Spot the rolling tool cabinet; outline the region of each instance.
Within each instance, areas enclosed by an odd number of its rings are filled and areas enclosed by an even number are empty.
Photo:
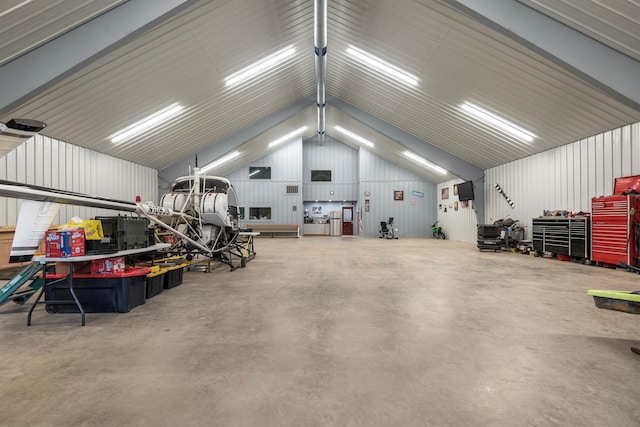
[[[614,196],[598,197],[592,199],[592,257],[593,261],[612,265],[616,265],[620,262],[636,267],[638,266],[638,256],[640,241],[640,195],[612,195]]]
[[[590,230],[591,226],[591,222],[590,218],[586,216],[566,217],[553,217],[532,218],[532,242],[535,251],[540,254],[547,253],[551,253],[579,258],[587,260],[591,259],[591,235]]]

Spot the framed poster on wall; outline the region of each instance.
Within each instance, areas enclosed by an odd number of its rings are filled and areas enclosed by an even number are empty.
[[[402,201],[403,199],[403,191],[394,191],[394,200],[397,201]]]
[[[444,199],[448,199],[449,197],[449,191],[448,187],[443,187],[441,191],[441,198]]]

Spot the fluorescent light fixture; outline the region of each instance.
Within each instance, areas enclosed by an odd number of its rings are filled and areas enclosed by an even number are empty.
[[[345,129],[340,126],[335,126],[335,129],[340,132],[363,144],[372,148],[374,147],[374,143],[358,135],[353,133],[350,131]]]
[[[488,111],[469,102],[464,102],[460,107],[464,112],[490,125],[491,126],[509,134],[521,140],[531,143],[536,136],[530,132],[496,115]]]
[[[0,18],[24,6],[32,2],[34,0],[26,0],[21,3],[0,13]]]
[[[235,151],[223,156],[216,160],[203,167],[199,170],[203,173],[216,168],[221,165],[237,157],[241,154],[239,151]]]
[[[171,118],[179,114],[183,109],[185,108],[177,103],[175,103],[157,112],[150,115],[145,118],[114,134],[109,137],[113,143],[117,143],[125,141],[145,132]]]
[[[303,126],[299,128],[275,140],[268,144],[268,147],[271,148],[296,136],[297,136],[307,130],[307,126]]]
[[[249,177],[253,176],[261,172],[261,169],[257,169],[255,170],[249,174]]]
[[[225,78],[226,86],[232,86],[247,80],[275,66],[291,56],[295,53],[295,48],[288,46],[256,62]]]
[[[360,49],[351,46],[347,48],[346,53],[363,63],[373,68],[375,71],[380,72],[401,82],[407,84],[414,86],[418,86],[418,78],[406,72],[391,64],[365,52]]]
[[[448,173],[448,171],[443,168],[442,168],[415,154],[409,151],[405,151],[403,154],[408,157],[417,162],[443,175]]]

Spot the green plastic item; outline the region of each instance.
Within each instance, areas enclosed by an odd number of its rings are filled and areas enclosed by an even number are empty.
[[[588,295],[600,297],[605,298],[618,299],[627,301],[640,302],[640,293],[638,293],[627,291],[598,290],[597,290],[589,290]],[[640,292],[639,290],[635,292]]]
[[[597,290],[589,290],[587,294],[593,296],[596,307],[606,309],[618,311],[635,314],[640,314],[640,291],[633,292],[625,291]]]
[[[13,278],[10,281],[0,288],[0,306],[10,301],[12,301],[18,304],[23,304],[38,290],[42,287],[42,279],[37,276],[41,269],[40,265],[36,263],[31,263],[21,271]],[[22,286],[29,281],[32,282],[28,285],[30,289],[19,292],[15,292]]]

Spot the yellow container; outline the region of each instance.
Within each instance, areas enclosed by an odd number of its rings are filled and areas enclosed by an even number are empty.
[[[104,236],[101,220],[82,220],[82,222],[69,222],[65,224],[58,227],[58,230],[70,230],[79,228],[83,228],[85,231],[85,240],[102,240]]]

